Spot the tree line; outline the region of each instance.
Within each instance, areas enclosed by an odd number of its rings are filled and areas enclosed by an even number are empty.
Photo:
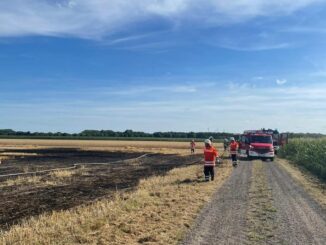
[[[221,140],[226,137],[228,138],[234,136],[234,133],[224,132],[176,132],[172,131],[166,132],[159,132],[149,133],[138,131],[134,131],[129,129],[124,131],[102,130],[85,130],[79,133],[52,132],[39,132],[19,131],[15,131],[11,129],[0,129],[0,137],[17,138],[21,137],[26,138],[32,137],[39,138],[149,138],[182,139],[203,139],[207,138],[211,136],[215,139]],[[321,138],[326,136],[324,134],[312,133],[289,133],[289,138]]]
[[[52,132],[39,132],[19,131],[15,131],[11,129],[0,129],[0,136],[5,137],[23,137],[21,136],[30,137],[65,137],[74,138],[72,137],[81,138],[135,138],[168,138],[189,139],[198,138],[202,139],[207,138],[211,136],[215,139],[221,139],[233,136],[233,133],[221,132],[175,132],[171,131],[167,132],[160,132],[148,133],[139,131],[127,130],[123,131],[103,130],[85,130],[79,133]]]

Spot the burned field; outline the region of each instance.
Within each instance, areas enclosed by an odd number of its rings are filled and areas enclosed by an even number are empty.
[[[5,230],[27,218],[54,210],[63,210],[94,201],[103,198],[109,198],[118,191],[126,191],[131,190],[136,187],[140,180],[155,175],[161,175],[174,168],[193,164],[199,160],[200,156],[184,156],[169,154],[158,154],[152,153],[148,154],[140,152],[134,153],[83,150],[75,148],[50,148],[48,149],[3,149],[2,153],[7,156],[0,166],[0,175],[48,170],[52,169],[73,167],[75,163],[79,165],[76,168],[23,176],[17,177],[0,177],[0,229]]]

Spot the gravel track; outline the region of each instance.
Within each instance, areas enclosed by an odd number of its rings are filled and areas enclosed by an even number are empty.
[[[266,162],[266,173],[268,177],[268,181],[272,190],[274,201],[274,205],[277,210],[277,220],[278,228],[276,231],[275,237],[279,240],[281,244],[318,244],[322,245],[326,244],[326,210],[323,210],[321,206],[308,195],[301,186],[296,183],[287,172],[282,169],[278,164]]]
[[[252,162],[242,161],[222,187],[214,194],[210,203],[203,208],[190,231],[186,235],[181,244],[185,245],[216,244],[250,244],[247,237],[248,225],[247,218],[248,212],[248,193],[251,185],[252,167]],[[268,187],[272,192],[273,205],[276,207],[276,228],[274,232],[274,238],[267,243],[269,244],[326,244],[326,210],[321,207],[318,203],[311,198],[299,184],[295,182],[289,174],[279,166],[277,162],[264,162],[264,173],[267,177]],[[258,244],[267,244],[266,242],[262,241]]]
[[[252,170],[252,162],[241,162],[241,164],[235,169],[230,177],[214,195],[211,202],[203,208],[202,212],[199,215],[194,226],[181,244],[194,244],[192,245],[205,244],[209,245],[216,244],[243,244],[246,240],[245,228],[246,226],[246,216],[248,199],[248,195]]]

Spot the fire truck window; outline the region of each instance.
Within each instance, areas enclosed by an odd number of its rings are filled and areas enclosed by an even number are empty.
[[[251,139],[252,143],[273,143],[272,138],[271,136],[252,136]]]
[[[241,142],[245,143],[246,141],[246,137],[244,136],[241,137]]]

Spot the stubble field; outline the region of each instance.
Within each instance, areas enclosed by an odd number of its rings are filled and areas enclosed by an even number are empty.
[[[131,191],[137,186],[140,180],[156,175],[161,175],[176,167],[182,167],[196,164],[201,160],[199,155],[189,155],[189,142],[151,142],[106,141],[22,140],[0,140],[0,156],[2,160],[0,167],[0,211],[0,229],[6,230],[25,219],[48,212],[56,210],[64,210],[112,196],[118,191]],[[9,176],[17,173],[32,173],[19,176]],[[55,171],[43,172],[52,169],[59,169]],[[198,144],[198,148],[202,148],[202,144]]]

